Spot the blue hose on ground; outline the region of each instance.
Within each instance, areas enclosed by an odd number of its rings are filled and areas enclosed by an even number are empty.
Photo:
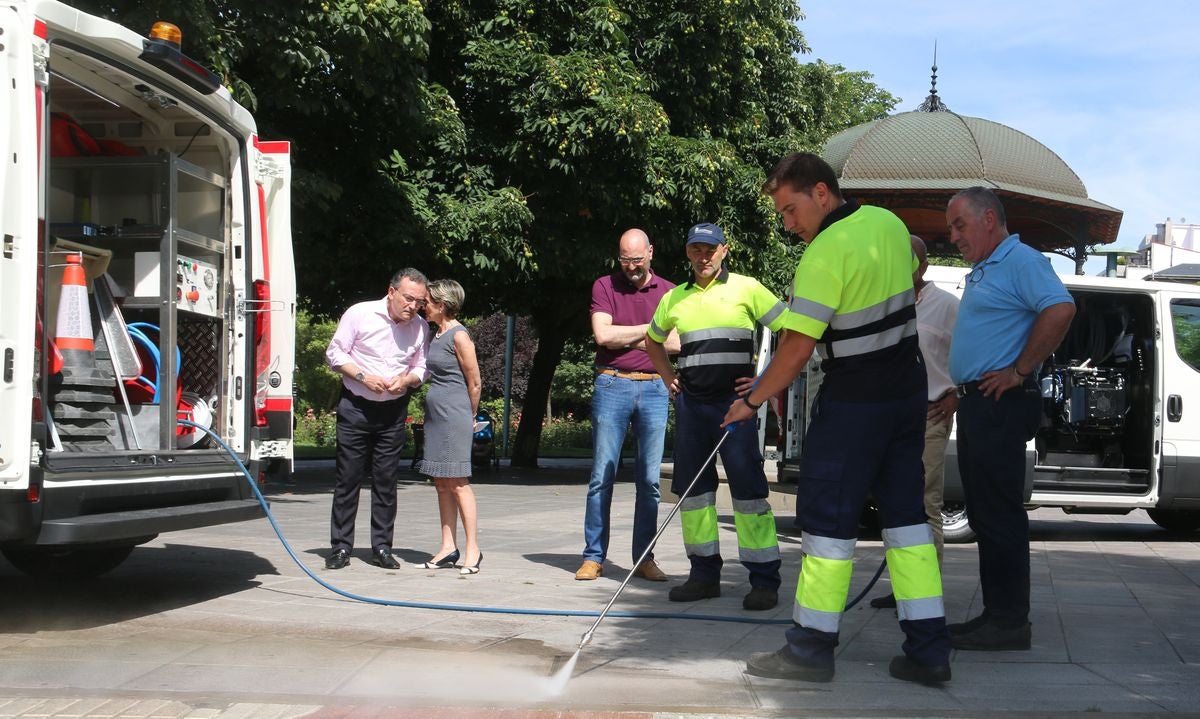
[[[302,562],[284,536],[257,484],[234,450],[210,428],[188,420],[179,419],[177,423],[203,431],[227,453],[239,469],[262,507],[266,517],[285,550],[299,568],[311,579],[334,594],[356,601],[378,605],[420,609],[501,614],[582,617],[600,617],[602,612],[588,610],[528,609],[402,601],[363,596],[338,588],[319,577]],[[788,625],[793,623],[792,619],[765,619],[749,617],[648,611],[622,611],[618,612],[608,612],[608,616],[628,618],[655,619],[680,619],[770,625]],[[846,606],[847,611],[861,601],[881,576],[885,562],[881,562],[870,582],[856,598]]]

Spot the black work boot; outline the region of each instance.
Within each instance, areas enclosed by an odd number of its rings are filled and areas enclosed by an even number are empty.
[[[743,598],[743,609],[750,611],[762,611],[771,609],[777,606],[778,602],[778,595],[777,591],[761,587],[752,587],[751,591]]]
[[[939,684],[951,680],[951,669],[949,664],[937,665],[926,665],[918,663],[906,655],[901,655],[893,658],[889,666],[889,674],[893,677],[901,680],[925,684]]]
[[[950,635],[953,648],[961,650],[999,651],[1014,651],[1029,650],[1031,646],[1031,624],[1027,622],[1020,626],[1009,628],[1001,627],[991,622],[987,622],[970,631]]]
[[[803,663],[794,657],[788,647],[784,647],[774,652],[755,653],[748,659],[745,673],[754,676],[777,679],[783,679],[816,682],[828,682],[833,679],[835,671],[833,664],[821,665]]]
[[[720,582],[704,582],[690,578],[683,584],[674,587],[669,590],[669,600],[675,602],[691,602],[709,598],[715,598],[720,596]]]

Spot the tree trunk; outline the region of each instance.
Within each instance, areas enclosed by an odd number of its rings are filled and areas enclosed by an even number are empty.
[[[539,323],[536,314],[534,320],[538,330],[538,347],[534,357],[520,421],[513,446],[511,464],[520,467],[536,467],[542,426],[548,406],[551,387],[555,370],[558,366],[567,337],[570,320],[562,317],[549,317],[545,324]]]

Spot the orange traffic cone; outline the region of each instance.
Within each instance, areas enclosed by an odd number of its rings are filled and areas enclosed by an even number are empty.
[[[115,401],[111,389],[115,384],[114,375],[97,367],[86,280],[80,254],[69,254],[64,270],[54,343],[62,355],[61,384],[54,392],[54,408],[52,413],[59,434],[68,448],[82,449],[103,447],[114,430],[115,413],[108,407]]]

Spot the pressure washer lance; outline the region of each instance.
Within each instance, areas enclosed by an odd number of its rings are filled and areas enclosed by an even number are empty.
[[[726,439],[741,422],[730,424],[720,438],[716,445],[695,476],[688,485],[666,518],[661,524],[654,536],[614,594],[592,625],[582,636],[575,654],[577,655],[591,640],[596,629],[605,618],[636,571],[655,546],[658,540],[675,515],[679,512],[683,502],[688,496],[701,476],[712,462],[720,448]]]

